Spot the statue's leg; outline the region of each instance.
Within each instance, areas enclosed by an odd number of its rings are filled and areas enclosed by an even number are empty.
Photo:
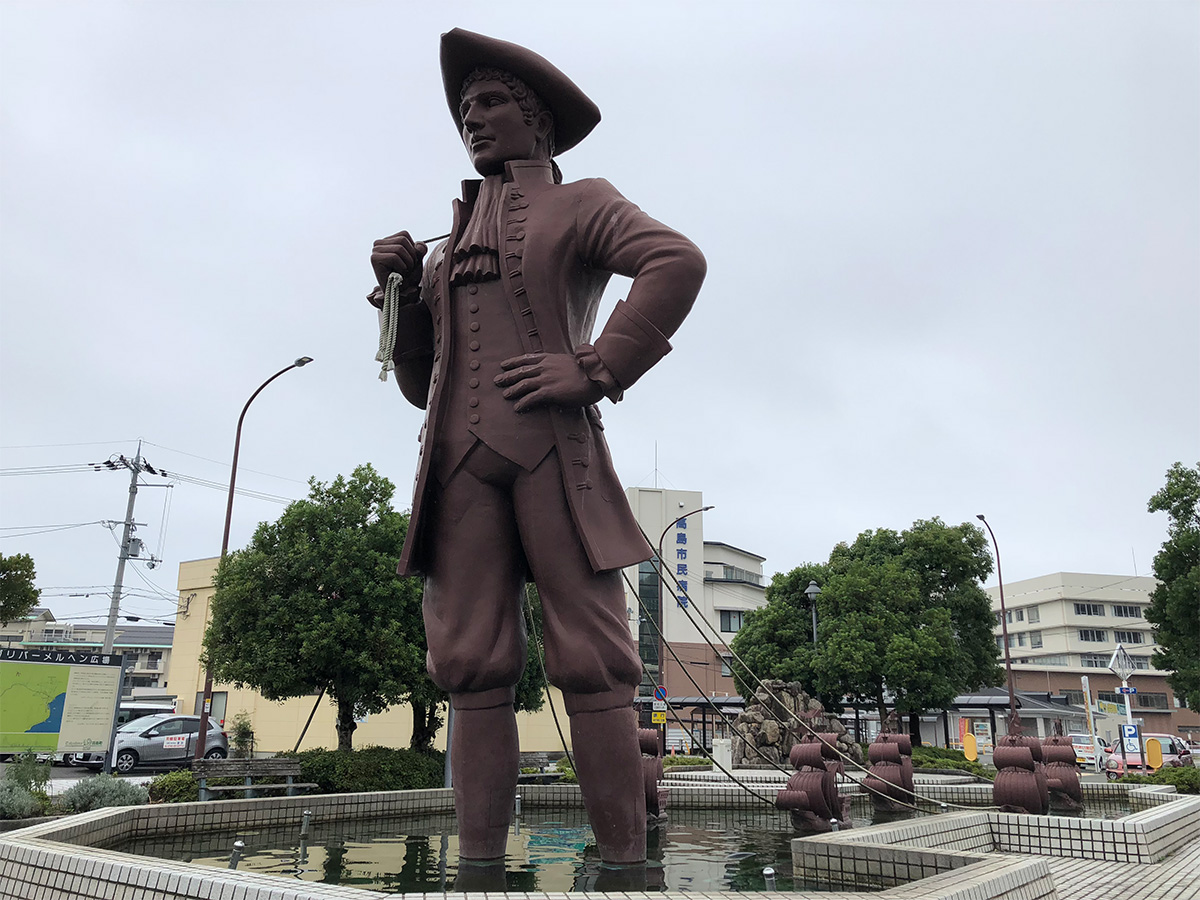
[[[568,508],[556,454],[552,452],[535,471],[517,482],[513,497],[522,541],[542,601],[547,671],[550,681],[562,691],[571,723],[572,746],[583,796],[602,859],[610,863],[636,863],[646,860],[646,811],[642,765],[632,701],[642,674],[626,615],[619,572],[593,572]]]
[[[519,767],[518,738],[514,707],[510,704],[483,709],[455,707],[452,741],[452,776],[458,828],[460,857],[472,860],[496,860],[505,856],[508,831],[512,821]]]
[[[487,861],[504,857],[515,798],[519,761],[517,729],[513,707],[514,689],[525,667],[526,639],[522,610],[526,565],[519,541],[509,489],[494,483],[493,470],[507,465],[492,453],[472,451],[463,467],[440,488],[430,519],[431,560],[426,575],[423,609],[428,649],[427,667],[434,682],[450,693],[455,712],[451,762],[461,858]]]

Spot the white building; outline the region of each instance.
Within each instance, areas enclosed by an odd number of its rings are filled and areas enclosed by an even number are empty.
[[[1121,682],[1107,667],[1118,644],[1124,646],[1136,668],[1128,683],[1138,692],[1130,697],[1132,717],[1148,732],[1200,736],[1200,714],[1186,708],[1151,662],[1155,646],[1153,628],[1143,615],[1157,582],[1153,577],[1073,573],[1059,573],[1005,584],[1006,623],[1016,689],[1064,696],[1073,706],[1085,705],[1083,678],[1087,676],[1093,707],[1105,717],[1096,722],[1099,737],[1114,740],[1125,717],[1124,697],[1116,692]],[[995,631],[997,644],[1003,649],[998,587],[987,588],[997,620]]]
[[[670,697],[728,697],[737,695],[724,646],[741,627],[744,614],[765,604],[762,564],[766,558],[728,544],[704,539],[704,501],[701,492],[634,487],[626,491],[632,510],[658,555],[660,546],[665,569],[661,580],[654,560],[626,570],[626,599],[631,628],[651,678],[642,683],[642,696],[651,694],[655,683],[666,685]],[[674,652],[663,650],[663,668],[659,669],[659,640],[653,625],[661,621],[662,634]],[[638,585],[638,596],[632,592],[630,585]]]

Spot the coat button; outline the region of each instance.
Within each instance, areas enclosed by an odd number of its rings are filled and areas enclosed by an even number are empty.
[[[478,424],[480,420],[479,414],[471,414],[469,417],[470,424]]]
[[[475,321],[469,322],[469,330],[473,332],[477,332],[480,327],[479,323]]]
[[[479,387],[479,378],[472,377],[469,381],[469,387],[473,389]]]
[[[468,401],[468,405],[472,408],[478,407],[479,401],[477,397],[470,397]]]
[[[469,348],[473,351],[478,351],[480,347],[480,343],[476,340],[472,340],[469,344]]]
[[[469,363],[469,367],[473,372],[479,369],[480,365],[479,361],[475,359],[471,359]]]
[[[471,302],[468,308],[471,313],[475,313],[479,311],[479,305],[475,302]]]
[[[476,294],[478,291],[478,287],[474,284],[470,284],[467,291],[471,294]]]

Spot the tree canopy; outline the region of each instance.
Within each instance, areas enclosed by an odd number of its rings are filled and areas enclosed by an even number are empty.
[[[1200,709],[1200,463],[1195,467],[1188,467],[1177,461],[1167,472],[1165,485],[1151,497],[1148,506],[1149,512],[1166,512],[1169,518],[1167,539],[1153,560],[1154,573],[1160,583],[1153,592],[1144,617],[1155,626],[1156,650],[1153,659],[1155,667],[1169,672],[1167,680],[1176,693],[1183,695],[1190,709]]]
[[[268,699],[277,700],[326,692],[337,706],[338,749],[351,749],[356,718],[404,701],[412,705],[414,725],[410,747],[428,750],[441,722],[439,711],[447,696],[430,681],[425,669],[426,647],[421,613],[422,581],[396,576],[395,564],[407,530],[408,516],[391,508],[394,486],[367,464],[327,484],[311,479],[309,498],[290,504],[276,522],[260,524],[247,548],[229,554],[218,567],[211,622],[205,636],[205,654],[216,679],[255,689]],[[542,684],[539,670],[522,681],[522,701],[539,706]]]
[[[0,552],[0,624],[6,625],[11,621],[26,617],[36,605],[40,595],[40,590],[34,587],[36,575],[33,559],[27,554],[19,554],[5,555]]]
[[[801,681],[831,709],[840,709],[843,699],[874,704],[884,720],[889,700],[900,713],[918,713],[924,709],[944,707],[960,692],[998,683],[1001,677],[989,599],[979,583],[993,568],[983,532],[970,523],[950,527],[936,519],[916,521],[910,529],[899,533],[888,529],[862,532],[852,544],[838,543],[825,564],[808,564],[775,576],[766,591],[767,606],[750,614],[732,647],[758,677]],[[822,589],[817,599],[817,644],[813,646],[810,602],[804,591],[811,580]],[[735,675],[740,692],[754,691],[748,675],[735,664]]]

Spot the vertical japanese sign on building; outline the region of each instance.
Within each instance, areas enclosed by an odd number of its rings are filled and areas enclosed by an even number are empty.
[[[0,753],[104,752],[108,750],[115,712],[120,696],[123,669],[121,654],[34,650],[0,648]]]

